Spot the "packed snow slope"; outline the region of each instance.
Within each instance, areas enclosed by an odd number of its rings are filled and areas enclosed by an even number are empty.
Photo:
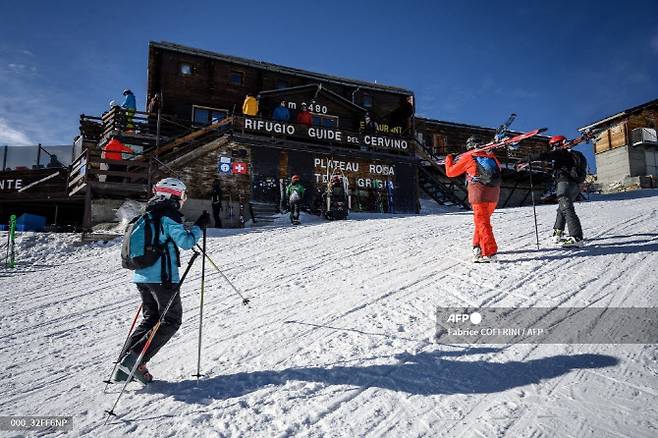
[[[119,416],[103,427],[104,411],[111,406],[121,385],[113,385],[103,394],[104,380],[122,344],[140,300],[128,272],[120,268],[120,242],[80,244],[76,235],[21,234],[19,238],[19,268],[0,272],[0,359],[0,415],[73,415],[73,436],[149,437],[286,436],[612,437],[658,437],[658,353],[656,345],[543,345],[461,346],[440,344],[433,339],[435,306],[558,306],[637,307],[658,305],[658,190],[602,198],[576,205],[588,239],[587,249],[571,251],[553,248],[548,241],[556,206],[537,207],[542,247],[536,251],[532,207],[498,210],[492,219],[500,248],[498,265],[470,264],[471,212],[400,216],[353,215],[350,221],[327,223],[305,216],[305,226],[247,230],[209,230],[208,252],[236,286],[252,301],[246,308],[219,274],[207,264],[201,380],[195,380],[201,263],[196,263],[182,291],[185,314],[182,328],[148,365],[157,380],[146,388],[132,382],[117,409]]]

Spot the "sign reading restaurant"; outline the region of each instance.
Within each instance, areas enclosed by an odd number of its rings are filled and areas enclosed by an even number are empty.
[[[320,127],[311,127],[283,122],[279,122],[261,119],[247,118],[244,119],[244,129],[261,133],[285,135],[306,138],[316,140],[328,141],[357,146],[366,146],[383,149],[403,151],[405,152],[409,149],[408,141],[404,139],[368,134],[360,134],[333,129],[329,129]]]

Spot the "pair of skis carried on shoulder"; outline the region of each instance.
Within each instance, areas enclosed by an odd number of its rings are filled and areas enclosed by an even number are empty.
[[[455,161],[478,152],[490,151],[501,148],[512,148],[522,141],[536,136],[541,134],[547,130],[547,128],[542,128],[533,130],[512,136],[508,137],[503,137],[517,116],[514,112],[509,117],[506,122],[501,125],[497,130],[493,140],[481,146],[465,152],[455,157]],[[437,163],[441,165],[445,164],[445,160],[442,160]]]
[[[564,142],[563,144],[559,146],[559,149],[571,149],[583,142],[587,143],[589,142],[598,135],[598,131],[587,131],[575,138]],[[531,164],[526,161],[515,164],[515,171],[521,171],[527,169]],[[533,161],[533,165],[536,163],[540,163],[543,161]]]

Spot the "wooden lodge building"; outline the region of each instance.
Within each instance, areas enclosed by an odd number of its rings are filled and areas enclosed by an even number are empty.
[[[656,131],[658,124],[658,99],[656,99],[628,109],[585,126],[579,131],[592,131],[596,133],[596,139],[594,145],[597,173],[597,181],[603,191],[614,191],[634,187],[658,187],[657,181],[658,175],[658,142]]]
[[[114,221],[115,211],[126,199],[147,200],[153,183],[163,176],[177,176],[187,183],[189,199],[183,210],[190,218],[209,207],[212,184],[218,178],[222,188],[223,208],[221,216],[224,226],[241,226],[250,219],[256,224],[268,223],[280,209],[282,189],[293,174],[298,174],[307,189],[303,203],[310,212],[316,212],[328,179],[337,174],[348,181],[351,211],[417,213],[420,208],[419,197],[427,196],[442,204],[455,204],[468,207],[463,179],[448,179],[438,161],[447,153],[462,153],[466,139],[474,134],[486,141],[493,137],[494,129],[415,117],[415,94],[407,89],[333,76],[161,42],[149,44],[147,100],[159,93],[161,99],[158,111],[129,113],[117,106],[100,116],[80,116],[80,134],[74,142],[72,162],[56,176],[17,194],[15,190],[0,190],[0,221],[5,222],[9,214],[27,211],[32,199],[68,207],[66,211],[76,211],[83,228],[90,229],[94,224]],[[500,206],[524,205],[531,200],[527,173],[513,171],[513,164],[532,150],[547,150],[547,136],[525,141],[517,155],[499,155],[505,169]],[[108,160],[102,151],[113,138],[119,140],[133,149],[120,160]],[[540,195],[549,173],[540,170],[534,177]],[[17,179],[14,168],[0,174],[0,179]],[[22,176],[24,185],[49,176],[37,174],[29,178]]]

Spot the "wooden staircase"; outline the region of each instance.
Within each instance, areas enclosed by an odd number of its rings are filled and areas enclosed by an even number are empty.
[[[438,164],[439,157],[433,154],[431,150],[421,141],[416,140],[417,147],[415,148],[417,157],[419,160],[418,167],[418,174],[419,186],[424,192],[438,203],[442,205],[458,205],[465,209],[470,209],[468,201],[468,194],[463,179],[452,179],[447,177],[444,166]]]

